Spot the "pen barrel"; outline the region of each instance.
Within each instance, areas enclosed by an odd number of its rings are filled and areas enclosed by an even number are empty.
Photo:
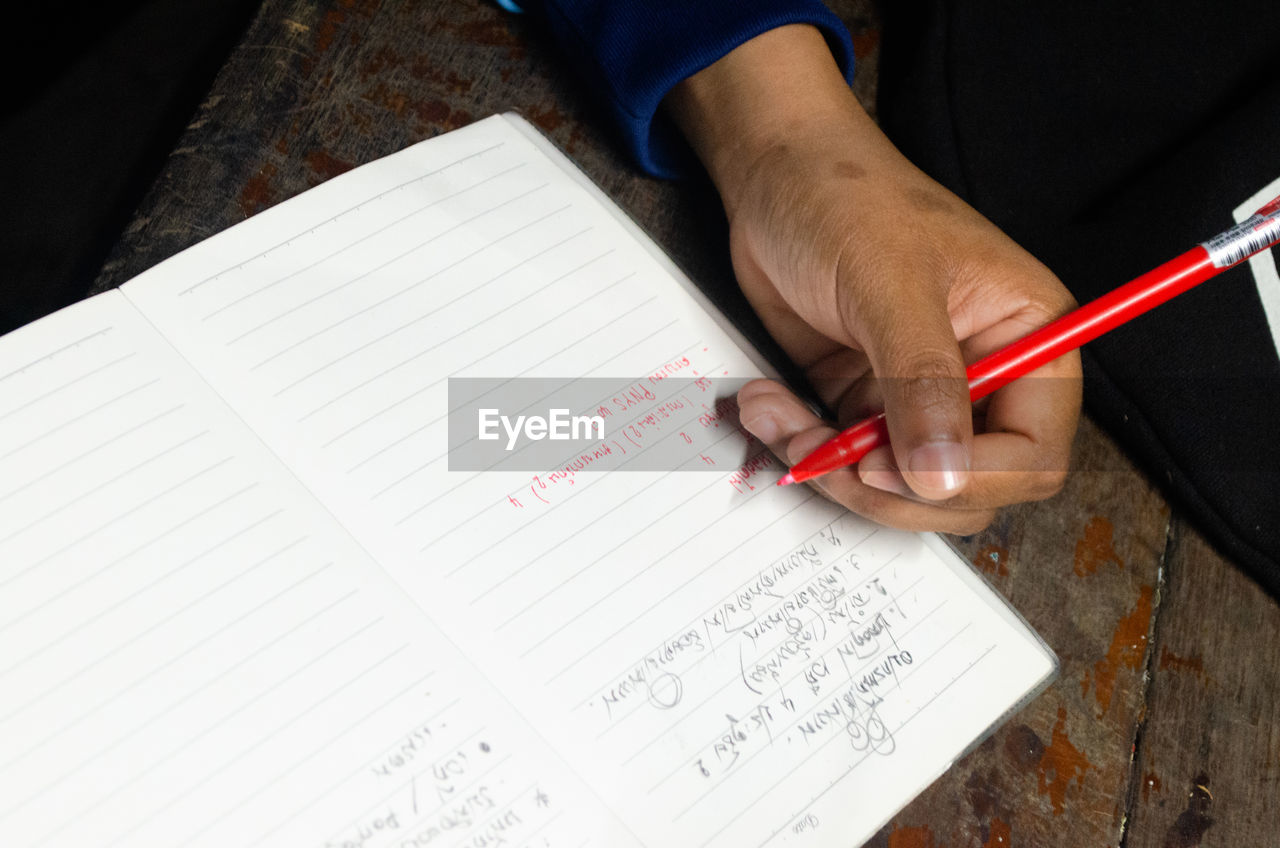
[[[970,365],[967,370],[971,399],[976,401],[1022,376],[1203,282],[1222,270],[1214,265],[1204,246],[1197,247],[1033,332],[1014,343]]]
[[[864,420],[842,432],[840,436],[822,445],[791,468],[790,473],[794,482],[802,482],[825,473],[832,469],[855,464],[874,448],[889,444],[886,415],[882,412]]]

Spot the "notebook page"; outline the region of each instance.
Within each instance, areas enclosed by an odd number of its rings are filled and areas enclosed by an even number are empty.
[[[939,773],[998,717],[1051,673],[1052,659],[1007,609],[934,539],[877,528],[797,487],[772,486],[781,470],[763,448],[743,435],[723,402],[725,380],[761,373],[750,356],[614,213],[507,119],[492,118],[353,171],[207,242],[131,282],[125,290],[412,596],[648,845],[848,844],[866,836]],[[615,377],[615,414],[643,440],[688,436],[688,460],[709,470],[593,473],[565,466],[532,473],[448,472],[446,452],[447,378]],[[688,373],[696,385],[666,396],[672,372]]]
[[[457,844],[465,838],[555,839],[558,844],[581,845],[584,831],[567,813],[595,801],[578,802],[545,751],[530,752],[522,727],[492,716],[500,701],[452,658],[450,643],[424,625],[421,614],[119,294],[109,292],[0,339],[0,829],[6,845],[360,845],[390,835],[400,844]]]

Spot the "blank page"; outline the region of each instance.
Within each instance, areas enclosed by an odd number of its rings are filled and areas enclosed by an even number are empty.
[[[517,119],[497,116],[353,171],[168,261],[127,286],[126,292],[479,669],[566,759],[642,843],[653,845],[851,844],[865,838],[1053,672],[1053,657],[995,594],[938,539],[882,529],[827,503],[805,487],[774,487],[782,469],[763,447],[747,438],[724,405],[731,382],[763,373],[756,358],[658,251],[567,162]],[[635,447],[683,435],[689,461],[707,470],[572,472],[569,465],[533,473],[447,471],[447,379],[457,377],[615,378],[619,393],[646,385],[659,400],[618,409],[618,420],[642,435]],[[659,415],[665,374],[674,368],[703,383],[670,416]]]

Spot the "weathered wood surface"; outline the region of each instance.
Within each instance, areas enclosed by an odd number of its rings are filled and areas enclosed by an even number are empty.
[[[1197,845],[1280,845],[1280,608],[1189,528],[1103,434],[1086,421],[1076,440],[1076,467],[1064,492],[1050,501],[1008,509],[989,530],[956,543],[1038,630],[1063,660],[1060,680],[957,765],[893,820],[871,843],[894,848],[1117,845],[1186,848]],[[114,286],[188,245],[351,167],[490,113],[516,108],[572,155],[733,317],[749,320],[727,265],[724,226],[715,197],[705,183],[670,184],[647,179],[630,165],[539,31],[481,0],[423,3],[370,0],[267,0],[99,278],[97,289]],[[832,3],[854,31],[861,62],[857,92],[869,104],[874,88],[877,33],[868,2]]]

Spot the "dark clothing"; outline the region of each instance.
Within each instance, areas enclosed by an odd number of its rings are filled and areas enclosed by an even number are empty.
[[[1271,0],[1243,0],[1228,4],[1201,2],[1042,4],[917,0],[888,5],[879,92],[882,126],[909,158],[984,214],[1057,273],[1080,302],[1093,299],[1233,225],[1232,211],[1269,186],[1266,200],[1280,192],[1280,5]],[[1280,594],[1280,313],[1267,320],[1254,267],[1238,266],[1084,348],[1086,407],[1226,552],[1250,571],[1273,594]],[[1275,263],[1274,249],[1256,263]]]

